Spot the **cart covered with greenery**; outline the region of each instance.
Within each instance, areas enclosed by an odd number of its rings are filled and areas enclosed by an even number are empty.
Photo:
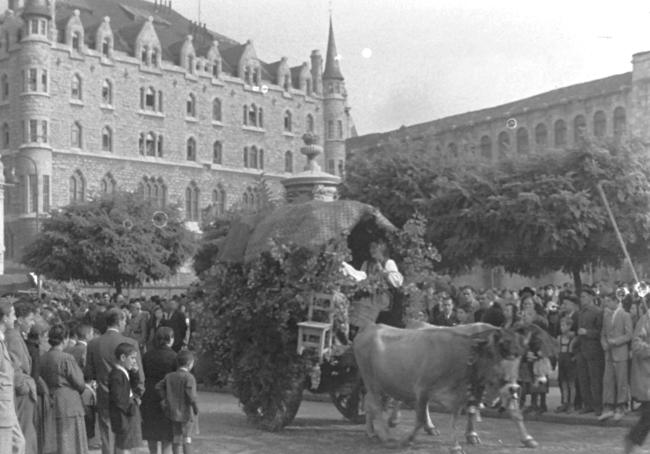
[[[362,388],[345,330],[348,305],[361,292],[375,291],[377,283],[364,281],[357,283],[342,275],[342,265],[345,261],[358,269],[368,257],[369,242],[379,240],[387,242],[406,279],[401,295],[407,303],[399,308],[405,317],[416,317],[423,309],[421,296],[425,287],[434,281],[433,262],[438,259],[436,250],[423,241],[425,226],[422,219],[416,217],[398,230],[374,207],[354,201],[312,201],[281,206],[265,214],[243,216],[231,221],[227,234],[220,242],[217,262],[202,278],[201,289],[204,296],[204,307],[200,321],[199,335],[202,352],[214,365],[212,377],[219,385],[230,384],[250,421],[259,427],[269,430],[278,430],[291,422],[296,415],[305,389],[318,393],[329,393],[335,405],[344,416],[354,422],[362,422]],[[332,328],[325,348],[308,348],[313,345],[303,331],[309,323]],[[316,315],[320,308],[324,313],[319,320]],[[315,305],[317,300],[326,305]]]

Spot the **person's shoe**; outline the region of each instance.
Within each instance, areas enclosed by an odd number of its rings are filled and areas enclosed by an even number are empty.
[[[592,408],[584,407],[578,411],[578,414],[586,414],[594,412],[594,410]]]
[[[599,421],[604,421],[609,419],[615,416],[615,415],[614,411],[610,410],[603,412],[598,418]]]
[[[614,414],[613,419],[615,421],[619,421],[623,418],[625,414],[623,410],[616,410]]]
[[[636,446],[629,437],[627,434],[624,438],[624,454],[631,454]]]

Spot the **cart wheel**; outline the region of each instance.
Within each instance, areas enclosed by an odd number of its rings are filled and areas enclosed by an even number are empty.
[[[358,380],[348,383],[335,390],[330,393],[331,400],[339,412],[348,420],[355,424],[363,424],[365,421],[364,401],[366,392],[362,381],[359,378]]]
[[[304,377],[293,381],[291,388],[286,390],[281,397],[272,400],[264,405],[258,403],[241,401],[243,408],[248,420],[254,425],[260,429],[268,431],[276,431],[280,430],[291,423],[294,419],[300,407],[305,383]]]

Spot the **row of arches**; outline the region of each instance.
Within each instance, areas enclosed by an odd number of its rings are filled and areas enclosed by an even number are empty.
[[[625,133],[627,120],[625,109],[619,106],[615,108],[611,115],[612,127],[608,129],[608,119],[606,114],[602,109],[595,112],[591,120],[591,128],[588,128],[588,123],[585,115],[577,114],[569,124],[563,119],[556,119],[550,128],[543,122],[537,124],[533,130],[532,143],[536,149],[541,150],[549,147],[560,148],[570,145],[569,140],[569,125],[573,133],[571,138],[573,146],[579,144],[590,131],[595,138],[603,138],[611,134],[614,138],[619,138]],[[519,154],[528,154],[531,150],[531,135],[528,128],[522,126],[516,129],[513,136],[508,130],[502,130],[497,136],[495,145],[490,135],[482,135],[479,141],[479,152],[482,157],[492,159],[495,147],[500,157],[514,151]],[[457,142],[448,142],[446,153],[451,157],[459,157],[459,150]]]

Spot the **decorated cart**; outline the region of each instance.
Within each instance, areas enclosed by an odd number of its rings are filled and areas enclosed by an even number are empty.
[[[309,160],[304,171],[282,182],[286,189],[286,203],[265,214],[245,216],[233,221],[219,248],[218,265],[212,285],[216,287],[205,314],[204,350],[215,350],[214,360],[229,375],[234,391],[250,421],[262,429],[279,430],[294,419],[305,391],[330,395],[333,403],[345,418],[356,423],[363,422],[363,388],[353,357],[348,326],[364,320],[374,321],[379,311],[357,305],[340,270],[343,265],[358,269],[368,256],[370,242],[378,240],[390,241],[397,229],[374,207],[354,201],[335,199],[340,178],[321,171],[316,161],[321,149],[309,135],[302,150]]]

